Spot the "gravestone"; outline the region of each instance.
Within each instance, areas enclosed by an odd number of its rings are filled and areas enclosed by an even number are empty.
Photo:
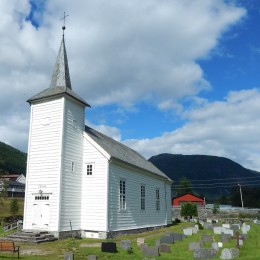
[[[142,249],[144,255],[146,256],[150,256],[154,257],[159,256],[159,247],[155,246],[157,247],[152,247],[146,246],[148,247],[143,247],[143,251]]]
[[[170,253],[170,246],[165,244],[161,244],[159,248],[159,251],[162,252],[166,253]]]
[[[201,238],[201,242],[205,243],[209,242],[212,243],[213,241],[213,236],[208,234],[202,234]]]
[[[229,234],[221,234],[220,240],[222,241],[220,242],[226,243],[230,241],[231,237],[231,235]]]
[[[216,250],[218,252],[219,251],[219,247],[218,242],[212,242],[211,248]]]
[[[221,234],[222,232],[222,227],[214,226],[213,230],[214,232],[214,234]]]
[[[199,242],[190,242],[189,245],[189,251],[193,251],[197,249],[200,249],[201,247],[201,243]]]
[[[182,241],[185,237],[185,235],[184,234],[176,233],[171,233],[171,234],[173,237],[174,241]]]
[[[64,255],[64,260],[74,260],[74,256],[73,252],[66,252]]]
[[[172,235],[166,235],[168,236],[164,236],[160,238],[160,244],[173,244],[174,243],[174,239]]]
[[[222,224],[222,227],[230,229],[230,224],[224,224],[226,223]]]
[[[241,228],[242,234],[247,234],[247,233],[250,229],[250,225],[245,224],[244,222]]]
[[[253,222],[258,225],[260,225],[260,220],[256,219],[253,221]]]
[[[98,256],[96,255],[89,255],[87,259],[88,260],[98,260]]]
[[[234,232],[234,233],[238,231],[240,229],[240,225],[238,224],[232,224],[231,228]]]
[[[149,246],[145,243],[141,244],[140,247],[141,251],[145,250],[143,249]]]
[[[120,248],[125,250],[129,250],[131,247],[131,241],[129,240],[122,240],[120,243]]]
[[[223,231],[224,234],[230,234],[232,237],[234,235],[234,231],[231,229],[224,228]]]
[[[222,242],[218,242],[218,247],[221,248],[223,247],[223,243]]]
[[[192,234],[192,228],[185,228],[187,229],[183,229],[183,232],[185,236],[191,236]]]
[[[142,244],[144,244],[145,240],[144,238],[137,238],[137,245],[140,246]]]
[[[239,249],[233,248],[224,248],[221,253],[220,259],[226,260],[233,259],[239,257]]]
[[[101,247],[101,252],[106,252],[115,253],[117,252],[116,243],[114,242],[102,242]]]
[[[191,230],[192,228],[192,234],[197,234],[198,231],[196,227],[192,227]]]
[[[198,249],[194,250],[194,255],[193,253],[194,259],[209,259],[215,257],[217,253],[216,250],[207,248],[200,248],[202,249]]]
[[[213,224],[211,223],[206,223],[208,222],[204,223],[203,227],[205,228],[203,229],[213,230]]]

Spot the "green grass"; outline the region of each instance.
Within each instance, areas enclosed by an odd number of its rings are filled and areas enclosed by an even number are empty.
[[[1,218],[5,217],[10,216],[10,205],[11,201],[15,198],[11,198],[7,197],[9,198],[2,198],[0,205],[0,214]],[[19,210],[17,214],[18,215],[23,215],[24,205],[24,198],[16,198],[18,202]]]
[[[135,259],[140,260],[145,258],[140,249],[136,244],[136,237],[145,237],[145,242],[151,246],[155,246],[155,241],[165,233],[170,232],[181,233],[183,228],[192,225],[189,223],[183,223],[166,228],[144,233],[132,235],[122,236],[109,241],[117,242],[118,253],[114,254],[110,253],[102,253],[99,248],[80,247],[81,244],[102,242],[101,240],[93,239],[83,239],[79,240],[70,238],[53,242],[50,242],[37,245],[29,244],[23,244],[15,243],[20,246],[21,251],[28,250],[33,250],[37,253],[34,255],[25,255],[21,254],[21,259],[26,260],[55,260],[64,259],[64,253],[70,251],[74,252],[74,259],[76,260],[87,259],[87,255],[92,255],[90,254],[98,255],[98,259],[111,259],[120,260]],[[193,259],[193,253],[188,251],[189,242],[194,241],[199,241],[203,233],[208,234],[213,234],[213,232],[208,230],[200,230],[198,233],[186,238],[182,241],[176,241],[171,247],[171,253],[163,253],[155,259],[168,260],[172,259],[185,260]],[[244,241],[244,245],[240,248],[240,260],[260,259],[260,225],[256,225],[250,222],[251,228],[248,234],[248,238]],[[120,250],[120,240],[130,239],[132,242],[133,254],[129,254],[124,250]],[[12,253],[6,253],[0,252],[0,259],[12,259]],[[236,240],[232,240],[229,242],[224,244],[224,247],[231,248],[236,246]],[[220,235],[214,235],[215,242],[220,240]],[[215,260],[219,258],[221,250],[220,250],[216,258],[211,258]],[[41,252],[46,255],[41,255]],[[37,252],[36,250],[41,250]]]

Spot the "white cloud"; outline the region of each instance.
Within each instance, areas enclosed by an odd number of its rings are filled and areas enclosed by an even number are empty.
[[[182,112],[181,99],[187,97],[194,97],[203,90],[210,88],[210,83],[204,77],[203,70],[195,61],[209,56],[218,43],[224,32],[243,17],[246,11],[222,0],[203,1],[197,0],[168,0],[162,1],[152,0],[148,1],[90,0],[67,1],[59,0],[47,1],[44,10],[38,9],[32,15],[35,19],[39,19],[40,26],[36,29],[27,18],[31,12],[30,0],[0,0],[1,15],[0,24],[0,85],[1,89],[0,102],[0,140],[26,152],[29,121],[29,105],[24,101],[49,86],[51,75],[61,38],[61,18],[64,10],[68,10],[69,16],[66,22],[66,43],[73,89],[92,105],[101,105],[115,103],[122,106],[134,104],[141,101],[151,102],[160,109],[177,109]],[[214,137],[209,117],[199,109],[184,116],[190,117],[190,123],[184,127],[151,140],[141,140],[133,142],[139,151],[152,155],[167,151],[189,153],[204,151],[204,147],[210,147],[208,153],[216,152],[230,154],[231,148],[225,149]],[[122,139],[117,128],[103,126],[101,130],[118,140]],[[200,126],[199,118],[204,116],[209,121],[203,130]],[[223,105],[214,102],[214,107],[224,110]],[[256,154],[252,153],[248,160],[255,159]],[[164,140],[173,144],[170,148]],[[210,104],[204,108],[210,111]],[[206,141],[202,138],[206,134]],[[220,116],[216,119],[221,120]]]
[[[235,91],[230,92],[224,101],[217,101],[210,103],[203,102],[200,108],[184,112],[184,116],[190,121],[185,126],[171,132],[165,133],[161,136],[153,139],[133,140],[126,140],[124,143],[137,150],[148,158],[148,157],[162,153],[187,154],[199,154],[223,156],[232,159],[237,162],[248,168],[260,171],[260,153],[259,149],[260,145],[260,137],[259,133],[260,125],[260,120],[259,116],[260,110],[260,89],[253,89],[249,90]]]

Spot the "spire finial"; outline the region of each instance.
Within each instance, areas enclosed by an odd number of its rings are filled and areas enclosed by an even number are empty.
[[[63,32],[63,37],[64,35],[64,30],[66,29],[65,25],[65,21],[66,17],[70,16],[68,15],[66,15],[64,11],[64,15],[63,18],[59,19],[62,20],[63,20],[63,24],[62,28]]]

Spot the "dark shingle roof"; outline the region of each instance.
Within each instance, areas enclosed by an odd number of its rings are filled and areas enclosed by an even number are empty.
[[[48,88],[32,97],[32,98],[28,99],[27,102],[31,103],[39,101],[43,99],[49,99],[47,98],[57,97],[65,94],[70,96],[80,102],[84,105],[90,107],[90,105],[80,97],[72,90],[71,85],[69,70],[65,44],[64,35],[63,35],[59,51],[54,68],[51,81],[49,88]]]
[[[122,161],[155,174],[167,179],[168,181],[172,181],[171,179],[151,163],[138,153],[132,149],[97,131],[87,126],[85,126],[85,132],[113,158],[115,158]]]

